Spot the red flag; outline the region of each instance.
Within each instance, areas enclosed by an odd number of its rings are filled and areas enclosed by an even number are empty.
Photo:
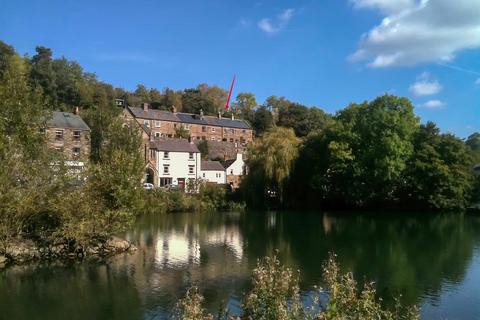
[[[231,96],[235,81],[236,76],[234,75],[232,83],[230,89],[227,100],[225,107],[228,111],[229,105],[229,104]]]

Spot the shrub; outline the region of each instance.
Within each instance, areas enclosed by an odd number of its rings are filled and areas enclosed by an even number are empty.
[[[174,309],[173,319],[184,320],[192,320],[213,319],[212,315],[205,315],[205,312],[202,306],[202,303],[204,299],[202,295],[198,291],[198,287],[192,287],[187,291],[186,295],[183,299],[179,300]]]

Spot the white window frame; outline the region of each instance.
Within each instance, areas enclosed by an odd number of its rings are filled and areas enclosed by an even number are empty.
[[[157,120],[155,122],[155,126],[156,128],[160,128],[161,126],[161,121]]]
[[[191,174],[195,174],[195,166],[193,165],[189,165],[188,168],[188,173]]]
[[[193,152],[189,152],[189,160],[194,160],[194,153]]]
[[[216,132],[216,128],[214,127],[212,127],[211,130],[212,133],[215,133]]]
[[[169,167],[171,167],[167,164],[164,164],[163,167],[163,173],[164,175],[168,175],[170,174]]]
[[[163,153],[163,159],[170,159],[169,154],[169,152],[165,151]]]
[[[213,135],[211,138],[211,141],[216,141],[216,139]]]

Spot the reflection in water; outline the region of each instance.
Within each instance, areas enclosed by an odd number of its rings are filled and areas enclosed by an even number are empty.
[[[339,261],[345,269],[352,270],[359,279],[367,278],[375,281],[379,293],[387,303],[391,303],[393,295],[402,294],[404,303],[421,305],[423,319],[480,319],[480,217],[456,215],[391,217],[387,215],[336,215],[300,213],[268,213],[227,213],[181,214],[144,217],[124,236],[139,247],[138,253],[115,256],[104,261],[75,263],[66,266],[62,265],[13,267],[0,272],[0,319],[63,319],[67,314],[74,319],[166,319],[174,304],[191,284],[196,284],[204,294],[207,309],[214,312],[227,303],[232,311],[239,311],[239,297],[248,290],[250,273],[258,258],[277,252],[283,262],[302,271],[302,289],[307,293],[321,280],[321,265],[331,251],[337,253]]]

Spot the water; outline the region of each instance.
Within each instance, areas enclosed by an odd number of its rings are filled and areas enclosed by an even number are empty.
[[[393,295],[402,294],[402,302],[421,306],[422,319],[480,319],[480,217],[464,215],[363,215],[304,213],[286,213],[225,213],[181,214],[143,217],[125,236],[139,247],[138,253],[117,256],[101,261],[89,261],[61,264],[18,266],[0,272],[0,319],[167,319],[174,304],[192,284],[197,284],[205,296],[206,308],[213,313],[227,303],[232,311],[239,311],[241,294],[248,290],[250,273],[258,258],[277,252],[283,263],[302,271],[301,285],[304,295],[308,294],[321,278],[321,265],[331,251],[335,252],[341,265],[347,270],[353,271],[358,278],[374,280],[380,295],[390,304]]]

